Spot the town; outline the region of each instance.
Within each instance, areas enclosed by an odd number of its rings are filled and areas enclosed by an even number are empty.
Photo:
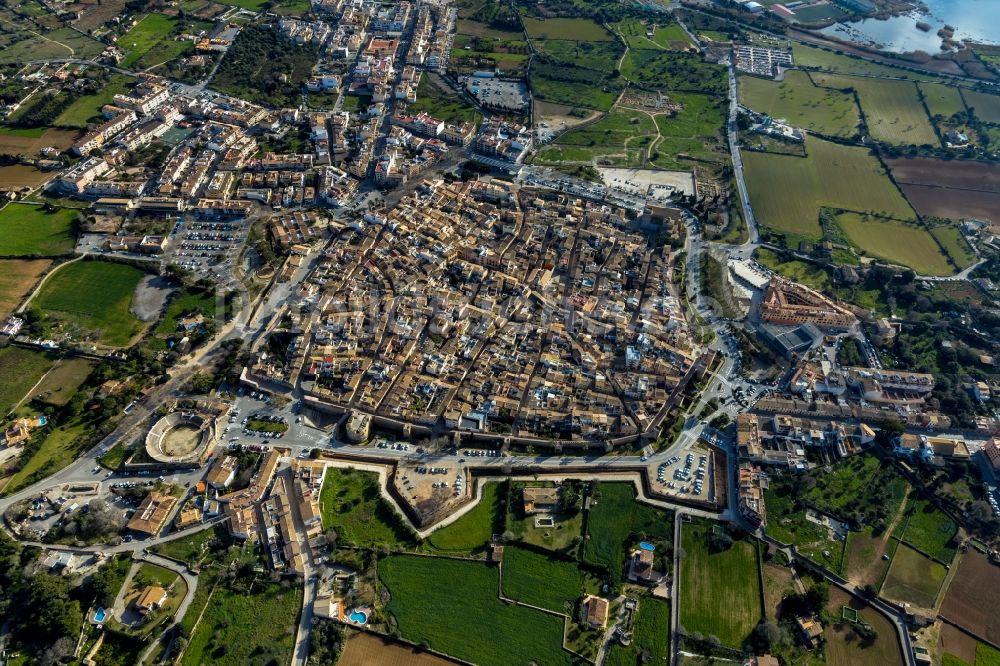
[[[506,3],[489,0],[12,1],[0,8],[0,529],[0,664],[507,664],[984,665],[1000,660],[1000,394],[998,313],[1000,196],[1000,38],[901,0],[792,2]],[[868,33],[877,19],[907,26],[909,38]]]

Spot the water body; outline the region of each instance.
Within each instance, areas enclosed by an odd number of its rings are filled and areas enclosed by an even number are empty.
[[[1000,44],[1000,0],[923,0],[930,12],[924,13],[917,11],[885,20],[869,19],[851,23],[838,23],[821,30],[825,34],[861,44],[877,44],[882,50],[900,53],[921,50],[933,55],[940,52],[941,39],[937,34],[938,30],[946,24],[955,28],[954,41],[968,40],[992,44]],[[915,26],[920,21],[931,24],[931,30],[925,32]]]

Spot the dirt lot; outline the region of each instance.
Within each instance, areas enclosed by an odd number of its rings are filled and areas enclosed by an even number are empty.
[[[940,610],[940,615],[995,643],[1000,642],[1000,595],[996,594],[1000,587],[1000,567],[991,564],[986,557],[977,551],[971,549],[962,556],[959,569],[950,586]]]
[[[85,32],[101,26],[108,21],[121,13],[125,5],[124,0],[104,0],[100,3],[84,2],[68,7],[68,9],[82,11],[81,17],[74,23],[75,27]]]
[[[35,188],[41,185],[47,180],[54,175],[54,172],[44,172],[32,166],[16,164],[17,165],[10,165],[0,166],[0,191],[9,190],[18,190],[23,187]]]
[[[956,160],[946,161],[923,158],[888,160],[886,162],[907,198],[920,214],[958,219],[966,217],[997,220],[1000,216],[1000,173],[991,165],[977,162]]]
[[[159,317],[167,298],[173,289],[168,280],[159,276],[148,276],[137,286],[132,306],[132,312],[140,319],[145,322],[150,322],[155,320]]]
[[[403,645],[394,643],[365,633],[354,633],[346,642],[344,651],[337,663],[341,666],[451,666],[458,663],[423,652],[419,652]]]
[[[943,653],[948,653],[958,657],[967,663],[971,664],[975,663],[977,644],[976,640],[960,630],[946,623],[942,623],[939,641],[939,650]]]
[[[23,154],[34,156],[43,148],[51,146],[61,150],[68,148],[83,132],[75,130],[69,130],[49,128],[40,137],[18,136],[6,134],[0,134],[0,153],[15,154]]]
[[[410,503],[416,511],[425,516],[432,515],[447,505],[463,501],[468,496],[469,490],[468,476],[455,465],[431,461],[417,465],[401,465],[394,479],[396,491]],[[460,484],[455,483],[459,477],[463,478]]]
[[[0,318],[5,318],[15,309],[22,299],[32,288],[41,276],[48,268],[52,264],[51,260],[41,259],[39,260],[0,260]]]

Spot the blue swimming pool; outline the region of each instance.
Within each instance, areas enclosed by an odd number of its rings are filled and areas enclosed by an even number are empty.
[[[639,547],[643,550],[653,552],[651,551],[655,551],[655,547],[653,543],[643,541],[639,543]]]
[[[93,617],[94,622],[99,623],[103,623],[107,617],[106,611],[101,607],[96,610]]]
[[[357,624],[365,624],[367,621],[367,614],[361,611],[352,611],[349,616],[350,621]]]

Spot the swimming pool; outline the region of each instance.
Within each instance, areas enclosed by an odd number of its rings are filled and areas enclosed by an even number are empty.
[[[367,621],[367,616],[365,612],[355,610],[350,613],[349,617],[350,621],[354,623],[364,625]]]
[[[93,617],[93,621],[97,623],[103,623],[107,617],[107,613],[103,607],[99,607],[95,612]]]
[[[655,547],[653,543],[643,541],[639,543],[640,549],[651,552],[655,551]]]

